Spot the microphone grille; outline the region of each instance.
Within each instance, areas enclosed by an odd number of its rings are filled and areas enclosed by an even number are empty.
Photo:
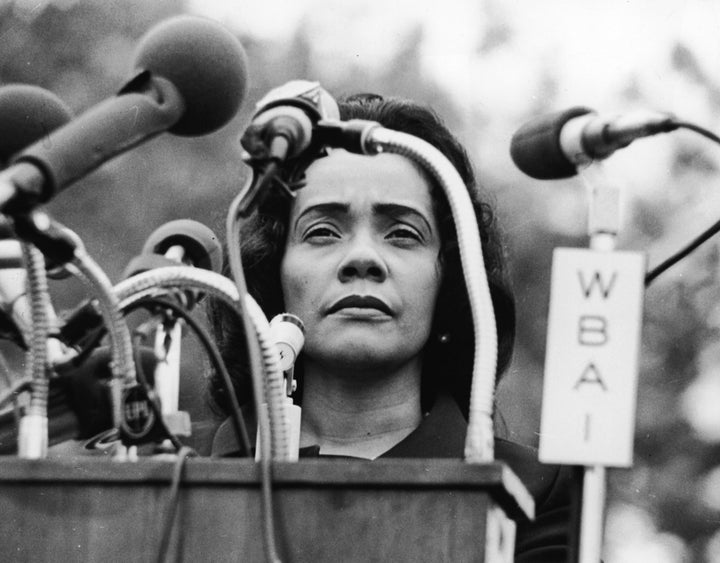
[[[187,259],[196,267],[220,273],[222,269],[222,248],[218,238],[212,230],[203,224],[191,219],[178,219],[166,223],[155,230],[148,238],[143,248],[143,254],[163,254],[171,247],[177,245],[182,246],[186,254]]]
[[[520,170],[529,176],[538,179],[559,179],[573,177],[577,172],[576,166],[565,156],[560,145],[560,133],[564,125],[573,118],[589,113],[593,110],[583,107],[575,107],[567,110],[537,117],[524,124],[512,137],[510,148],[510,153],[513,161]]]
[[[46,136],[52,131],[70,121],[72,115],[68,107],[55,94],[38,86],[22,84],[11,84],[0,87],[0,164],[6,163],[16,153]]]
[[[227,123],[234,117],[245,97],[247,89],[247,60],[245,52],[238,39],[227,29],[218,23],[205,18],[184,15],[165,20],[147,32],[138,45],[134,68],[139,71],[149,71],[172,82],[179,91],[186,105],[184,116],[168,131],[177,135],[190,136],[202,135],[215,131]]]

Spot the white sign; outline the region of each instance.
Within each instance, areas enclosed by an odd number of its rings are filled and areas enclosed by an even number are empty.
[[[631,252],[604,252],[585,249],[559,248],[554,251],[547,340],[539,450],[539,460],[546,463],[624,467],[632,465],[637,386],[637,377],[644,289],[645,259],[643,254]]]

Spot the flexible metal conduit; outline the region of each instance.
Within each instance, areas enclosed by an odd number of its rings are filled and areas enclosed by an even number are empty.
[[[47,375],[47,350],[50,318],[49,317],[50,299],[43,255],[37,248],[28,243],[22,243],[21,247],[27,273],[27,288],[31,312],[31,334],[25,334],[29,339],[29,349],[28,374],[32,380],[32,388],[29,408],[20,423],[19,437],[18,442],[19,448],[18,457],[31,459],[44,458],[47,454],[47,411],[49,383]]]
[[[474,464],[494,460],[493,425],[492,421],[497,361],[497,337],[493,306],[486,274],[478,225],[467,189],[458,172],[441,152],[423,140],[408,134],[374,126],[368,133],[367,144],[370,152],[386,152],[404,155],[420,165],[437,180],[447,196],[454,219],[464,278],[468,294],[474,329],[474,359],[470,401],[468,428],[465,446],[465,460]]]
[[[119,428],[123,417],[122,408],[122,393],[126,384],[136,382],[136,375],[131,336],[126,322],[120,310],[118,301],[111,282],[103,270],[97,264],[83,249],[82,244],[78,243],[74,259],[66,265],[67,269],[86,284],[98,301],[101,314],[110,338],[112,357],[110,366],[113,377],[111,391],[113,398],[113,418],[115,427]]]

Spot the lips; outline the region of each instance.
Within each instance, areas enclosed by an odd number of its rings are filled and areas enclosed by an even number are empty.
[[[342,310],[350,308],[369,309],[373,309],[378,310],[390,316],[392,312],[391,308],[383,301],[373,296],[366,296],[352,295],[343,298],[334,303],[328,310],[327,313],[332,314]]]

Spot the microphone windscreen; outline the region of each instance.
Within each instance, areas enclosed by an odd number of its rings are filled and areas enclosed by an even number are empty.
[[[13,155],[26,147],[47,136],[52,131],[71,120],[72,115],[69,109],[55,94],[38,86],[19,84],[11,84],[0,87],[0,164],[5,165]]]
[[[564,111],[536,117],[525,124],[512,136],[510,152],[513,161],[520,170],[531,177],[538,179],[560,179],[574,176],[577,172],[576,166],[565,155],[560,144],[560,132],[567,122],[576,117],[590,113],[593,110],[583,107],[575,107]]]
[[[199,136],[215,131],[230,121],[238,111],[247,91],[247,64],[245,51],[237,38],[227,29],[218,23],[208,19],[192,16],[178,16],[164,21],[148,31],[140,41],[135,58],[135,69],[139,71],[149,71],[170,81],[179,91],[185,103],[186,108],[182,118],[167,131],[184,136]]]
[[[220,273],[222,269],[222,248],[217,237],[211,229],[199,222],[189,219],[180,219],[166,223],[154,231],[148,238],[143,248],[143,254],[156,254],[163,255],[173,246],[179,245],[183,248],[186,260],[196,267]]]

